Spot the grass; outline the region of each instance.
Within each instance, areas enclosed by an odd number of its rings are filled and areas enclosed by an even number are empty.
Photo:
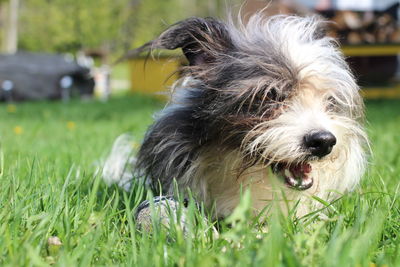
[[[107,103],[92,101],[83,103],[76,101],[68,103],[48,102],[19,104],[15,106],[0,105],[1,170],[0,197],[0,265],[5,266],[44,266],[54,264],[58,266],[116,265],[145,266],[306,266],[400,266],[400,212],[399,208],[400,164],[400,110],[398,101],[367,102],[368,131],[374,151],[369,170],[360,188],[353,193],[338,200],[329,210],[329,220],[294,220],[277,216],[270,219],[268,232],[254,225],[254,221],[249,219],[248,198],[245,193],[241,205],[227,222],[234,226],[230,228],[222,224],[220,236],[213,235],[208,224],[193,225],[185,234],[178,227],[168,230],[155,227],[153,236],[136,230],[132,214],[134,209],[147,194],[140,186],[129,194],[105,186],[97,173],[100,160],[105,157],[113,140],[121,133],[131,132],[139,143],[155,111],[164,105],[145,96],[116,97]],[[63,245],[48,245],[49,236],[57,236]],[[191,206],[189,210],[190,221],[201,214]]]

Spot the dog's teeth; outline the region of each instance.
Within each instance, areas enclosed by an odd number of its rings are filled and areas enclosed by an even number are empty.
[[[307,164],[303,165],[303,172],[308,173],[310,173],[312,169],[311,165],[310,164]]]
[[[296,187],[298,183],[297,180],[296,180],[293,178],[289,176],[287,176],[286,179],[287,184],[288,184],[293,187]]]
[[[297,190],[306,190],[310,188],[313,184],[313,178],[308,175],[311,171],[311,165],[307,163],[308,164],[298,164],[289,166],[288,164],[283,164],[279,167],[278,163],[272,167],[273,171],[280,174],[283,179],[288,187]]]
[[[300,186],[299,184],[299,189],[301,190],[305,190],[310,188],[311,186],[312,188],[313,183],[313,179],[310,177],[306,177],[306,178],[302,180]]]

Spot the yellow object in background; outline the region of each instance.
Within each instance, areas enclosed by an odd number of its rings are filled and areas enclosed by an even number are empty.
[[[131,84],[131,91],[155,95],[164,99],[169,96],[169,89],[175,81],[179,79],[179,69],[183,64],[183,58],[178,56],[163,56],[152,58],[151,56],[147,58],[141,57],[130,60]]]
[[[68,130],[74,130],[76,127],[76,123],[72,121],[68,121],[66,125]]]
[[[350,56],[354,57],[361,56],[395,56],[400,54],[400,44],[390,44],[386,45],[385,44],[381,45],[352,45],[342,46],[341,48],[343,52],[346,56]],[[369,99],[400,99],[400,85],[397,80],[392,86],[388,87],[377,87],[373,88],[369,87],[366,87],[361,90],[361,94],[364,98]]]
[[[23,128],[20,126],[15,126],[13,130],[16,135],[21,135],[23,132]]]
[[[175,81],[179,79],[179,68],[186,63],[184,57],[176,55],[162,56],[148,57],[140,57],[129,60],[131,76],[130,78],[131,86],[131,91],[154,95],[159,97],[164,100],[169,97],[169,89]],[[400,44],[394,45],[360,45],[346,46],[340,47],[346,56],[381,56],[400,55]],[[374,88],[364,88],[361,92],[364,98],[373,99],[385,98],[392,99],[400,99],[400,84],[396,83],[390,87]]]
[[[7,112],[10,113],[15,113],[17,110],[16,105],[12,104],[8,104],[6,108]]]

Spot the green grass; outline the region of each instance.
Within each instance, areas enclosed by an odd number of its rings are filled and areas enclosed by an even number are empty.
[[[128,195],[114,188],[107,188],[96,173],[100,161],[107,153],[114,139],[121,133],[131,132],[139,143],[152,118],[152,113],[164,105],[154,100],[142,96],[117,97],[106,103],[74,101],[66,104],[55,102],[18,104],[15,111],[4,104],[0,106],[1,173],[0,194],[0,265],[19,266],[45,266],[51,264],[63,266],[87,265],[172,266],[332,266],[381,266],[400,266],[400,212],[399,208],[400,166],[400,112],[399,103],[395,101],[372,102],[367,104],[368,132],[371,139],[374,154],[370,161],[370,168],[360,188],[353,193],[337,201],[329,211],[329,220],[294,220],[277,216],[269,220],[268,232],[254,225],[254,221],[249,218],[248,199],[244,197],[242,204],[233,217],[227,221],[234,225],[230,229],[222,223],[220,235],[215,237],[209,229],[211,225],[203,224],[191,227],[185,235],[177,227],[169,230],[155,227],[153,236],[136,230],[132,215],[133,210],[147,193],[138,188]],[[56,236],[62,241],[62,247],[48,246],[47,241],[50,236]],[[192,206],[189,211],[190,218],[201,215]]]

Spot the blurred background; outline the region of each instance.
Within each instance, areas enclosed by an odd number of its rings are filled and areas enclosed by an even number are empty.
[[[400,2],[389,0],[148,0],[0,0],[0,266],[73,266],[160,265],[199,266],[260,265],[274,265],[327,266],[400,266],[400,212],[399,208],[400,170],[400,83],[398,67],[400,49],[398,11]],[[241,9],[244,22],[253,13],[262,10],[267,14],[318,14],[333,22],[329,24],[328,34],[337,38],[362,87],[362,92],[366,98],[366,127],[373,153],[368,155],[368,170],[359,190],[328,204],[320,200],[326,207],[327,219],[318,220],[315,213],[297,220],[292,215],[280,225],[273,218],[270,232],[266,233],[267,227],[258,227],[250,220],[241,218],[248,215],[245,200],[233,217],[238,227],[226,228],[223,223],[220,236],[204,228],[212,229],[211,224],[199,224],[192,235],[179,234],[174,227],[171,237],[163,231],[148,235],[136,230],[132,211],[148,193],[143,187],[128,194],[109,188],[99,179],[104,161],[112,148],[113,141],[124,132],[132,135],[132,146],[135,151],[139,148],[146,131],[153,121],[153,114],[164,107],[169,86],[179,77],[179,67],[185,63],[180,51],[158,54],[145,62],[145,55],[114,64],[126,52],[158,36],[168,25],[191,16],[210,16],[224,18],[229,10],[235,15]],[[54,238],[59,239],[60,245],[49,241]]]
[[[269,15],[276,14],[296,14],[303,15],[318,14],[333,22],[329,25],[328,34],[338,39],[343,50],[360,83],[364,87],[363,94],[368,98],[395,98],[400,97],[398,57],[400,50],[399,9],[399,1],[392,0],[241,0],[46,0],[0,0],[0,101],[11,102],[48,99],[68,101],[72,98],[88,99],[93,97],[106,100],[113,94],[124,92],[138,92],[144,94],[160,94],[179,77],[179,72],[175,72],[184,62],[179,53],[161,55],[155,59],[149,59],[145,66],[143,58],[134,58],[115,65],[114,61],[131,48],[137,47],[154,38],[169,25],[179,20],[192,16],[210,16],[224,18],[228,12],[237,13],[240,9],[244,20],[250,15],[268,6],[263,12]]]

